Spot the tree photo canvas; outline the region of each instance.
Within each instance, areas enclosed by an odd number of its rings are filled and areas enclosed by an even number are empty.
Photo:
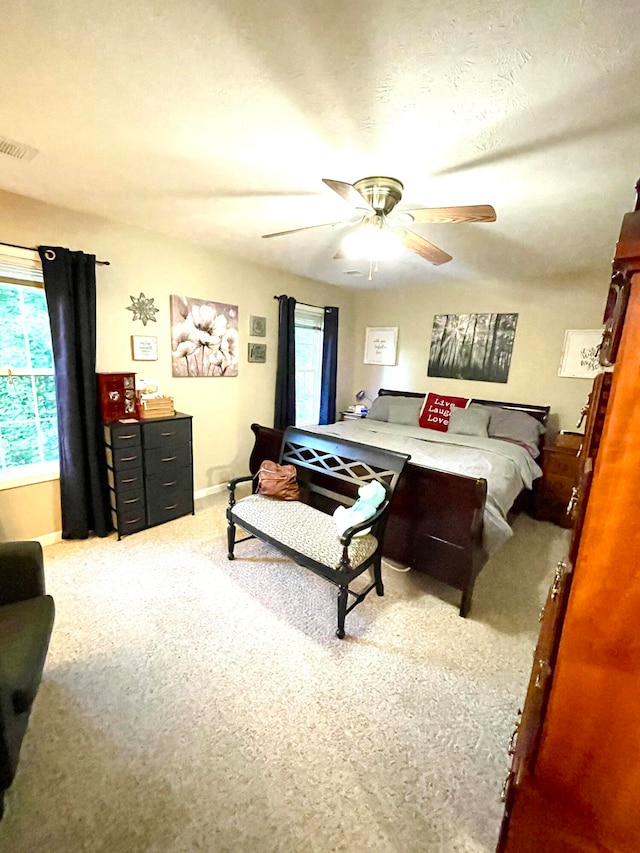
[[[428,376],[507,383],[518,316],[518,313],[487,314],[443,314],[434,316],[428,368]]]

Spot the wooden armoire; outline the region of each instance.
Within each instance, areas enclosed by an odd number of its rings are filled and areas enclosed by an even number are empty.
[[[497,850],[501,853],[632,853],[640,852],[640,202],[637,197],[635,211],[625,215],[613,263],[613,274],[605,309],[605,328],[600,354],[603,372],[597,377],[588,404],[584,441],[579,451],[581,477],[572,500],[574,524],[569,552],[557,567],[555,578],[541,615],[541,629],[525,703],[510,746],[512,765],[504,787],[505,811]]]

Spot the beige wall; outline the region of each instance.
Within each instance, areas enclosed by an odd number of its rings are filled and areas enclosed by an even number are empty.
[[[416,391],[428,391],[487,399],[551,405],[550,430],[574,429],[580,411],[591,388],[591,380],[558,377],[566,329],[600,329],[608,282],[606,275],[595,275],[589,278],[507,285],[491,283],[426,285],[422,287],[359,291],[356,303],[356,324],[357,336],[354,370],[354,390],[365,388],[370,398],[380,387]],[[503,313],[514,312],[519,314],[508,383],[481,382],[428,377],[427,371],[433,314],[474,313]],[[363,364],[365,326],[395,326],[399,327],[398,360],[396,366],[384,367]]]
[[[193,415],[194,449],[194,485],[197,493],[225,482],[232,476],[245,473],[252,443],[251,422],[273,424],[277,323],[277,303],[272,296],[283,293],[316,305],[338,305],[340,312],[338,399],[350,399],[352,386],[353,297],[350,291],[290,276],[182,242],[96,217],[73,212],[0,191],[0,241],[25,245],[52,244],[92,252],[112,265],[97,267],[97,371],[130,371],[160,379],[162,391],[174,398],[176,409]],[[240,375],[236,378],[171,378],[169,296],[175,294],[238,305],[241,337]],[[0,491],[0,539],[44,537],[60,530],[58,481]],[[267,364],[249,364],[246,360],[249,314],[267,317]],[[158,336],[159,359],[155,362],[132,361],[130,339],[132,333]],[[140,292],[153,299],[159,310],[156,323],[141,324],[126,308]]]
[[[97,371],[132,371],[161,380],[163,391],[173,397],[178,410],[194,415],[194,484],[197,493],[222,484],[231,476],[244,473],[252,444],[250,422],[272,423],[276,360],[277,303],[272,297],[283,292],[314,305],[330,304],[340,306],[338,409],[351,404],[358,388],[366,388],[370,397],[379,387],[436,392],[552,405],[551,430],[572,429],[591,386],[590,381],[557,377],[566,328],[599,328],[608,280],[602,273],[586,279],[509,284],[426,284],[422,287],[360,290],[333,287],[244,263],[238,259],[98,217],[77,213],[0,191],[0,241],[25,245],[52,244],[87,251],[111,262],[110,267],[98,267],[98,306]],[[519,316],[509,379],[507,384],[461,381],[427,377],[428,350],[434,313],[517,312]],[[242,356],[239,378],[171,378],[169,296],[173,293],[239,305]],[[60,530],[58,483],[53,482],[0,491],[0,539],[46,537]],[[399,326],[398,364],[390,368],[363,365],[365,326]],[[267,317],[267,364],[248,364],[245,354],[250,313]],[[158,336],[159,356],[158,362],[136,362],[131,359],[130,335],[149,334]],[[157,322],[144,325],[125,309],[140,292],[155,300]]]

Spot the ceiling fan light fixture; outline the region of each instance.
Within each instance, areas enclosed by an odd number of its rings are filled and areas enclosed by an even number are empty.
[[[343,240],[342,249],[347,258],[358,260],[365,260],[371,262],[395,260],[402,253],[403,245],[398,236],[389,230],[376,224],[367,223],[351,231]]]

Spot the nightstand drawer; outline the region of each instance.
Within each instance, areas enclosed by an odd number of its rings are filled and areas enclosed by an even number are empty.
[[[572,524],[572,517],[567,511],[573,490],[577,483],[579,475],[580,463],[576,447],[560,445],[551,445],[544,448],[542,460],[543,478],[536,483],[533,512],[536,519],[551,521],[563,527],[570,528]]]
[[[552,474],[570,479],[574,482],[578,471],[578,458],[575,451],[566,452],[564,451],[552,451],[544,450],[544,464],[545,474]]]

